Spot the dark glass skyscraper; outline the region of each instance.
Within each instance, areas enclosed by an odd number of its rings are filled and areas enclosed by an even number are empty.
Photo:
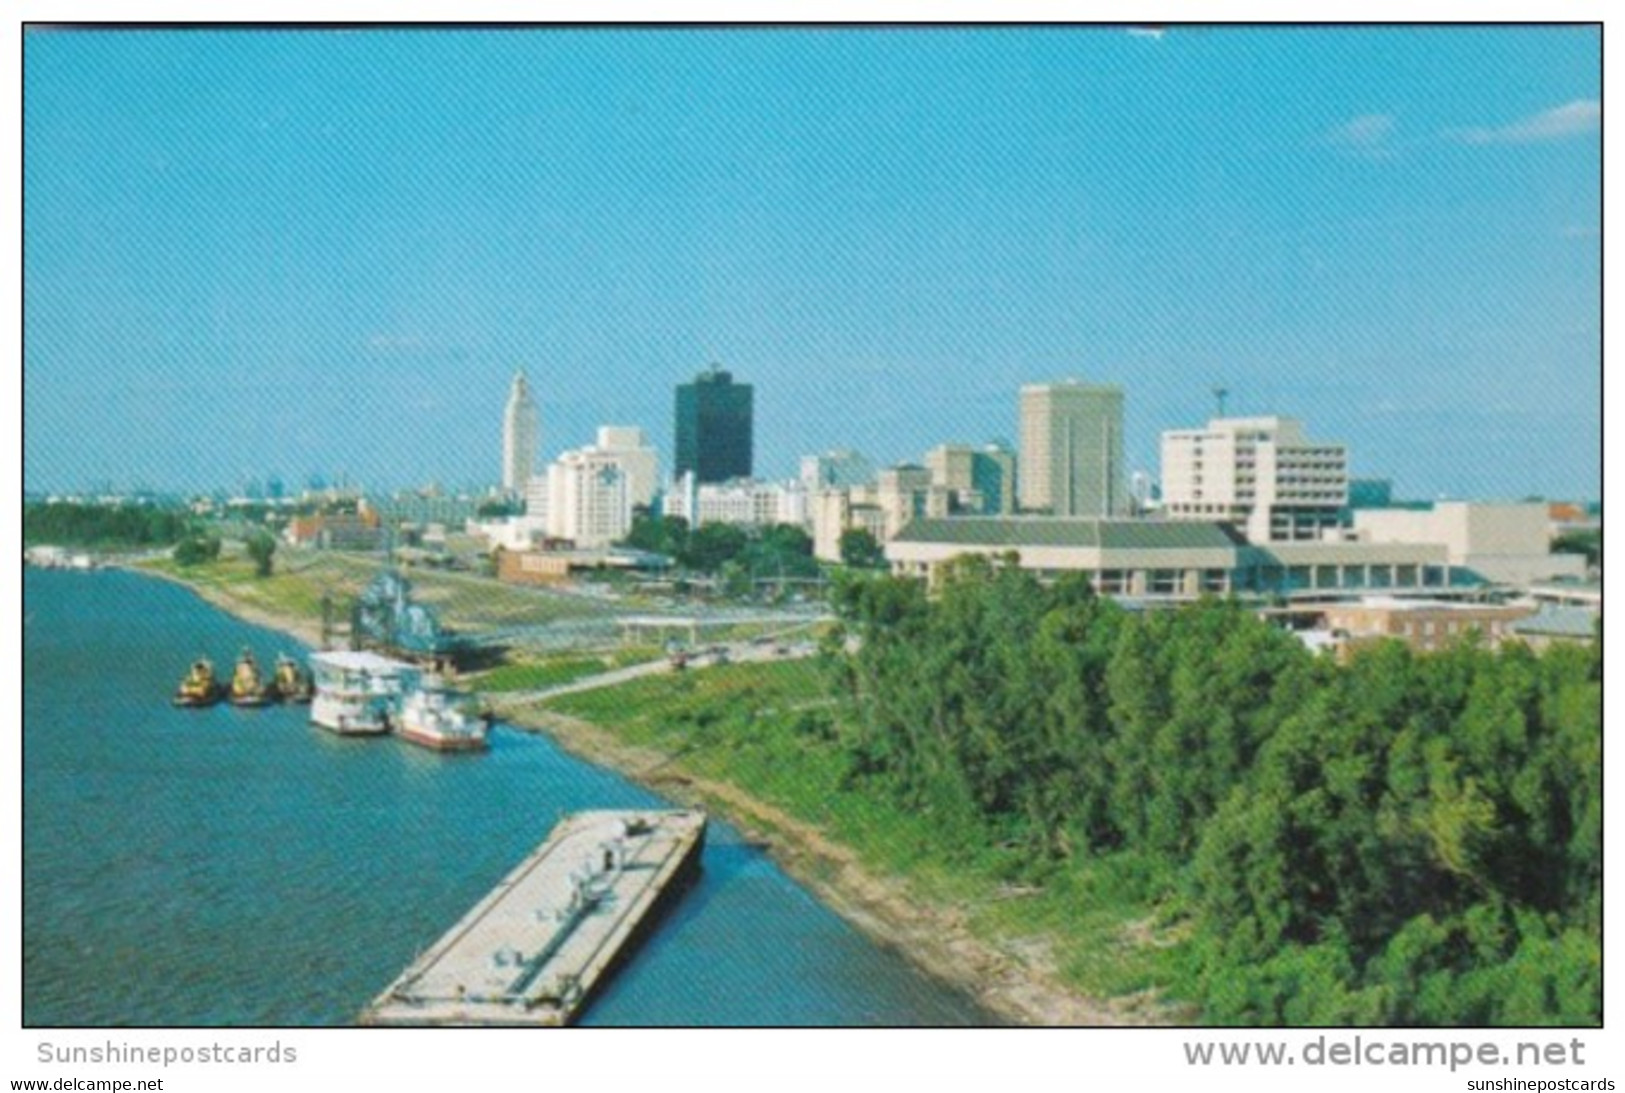
[[[753,451],[753,387],[748,384],[734,384],[730,372],[713,367],[697,376],[693,382],[679,385],[676,390],[675,475],[679,477],[692,470],[699,483],[720,482],[730,478],[751,476]]]

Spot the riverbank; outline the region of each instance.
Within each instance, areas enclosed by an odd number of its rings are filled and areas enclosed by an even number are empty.
[[[287,612],[270,610],[233,592],[230,585],[193,579],[150,564],[128,564],[114,561],[108,563],[110,568],[117,568],[140,575],[165,581],[187,589],[204,601],[248,623],[280,632],[312,648],[319,648],[322,640],[320,620],[306,619]]]
[[[272,648],[287,638],[250,625],[174,584],[116,570],[88,574],[25,572],[24,719],[22,1014],[33,1027],[349,1027],[371,1000],[532,853],[560,816],[593,809],[646,810],[667,807],[667,800],[606,767],[583,761],[543,735],[501,729],[489,753],[447,758],[396,740],[349,740],[310,726],[306,707],[176,709],[167,700],[175,664],[197,649]],[[821,1027],[877,1023],[943,1028],[987,1024],[986,1012],[859,933],[717,815],[706,843],[706,869],[581,1016],[583,1025],[602,1027]]]
[[[1083,998],[1059,981],[1056,968],[1039,946],[1006,948],[973,935],[963,909],[922,900],[903,882],[866,869],[854,851],[829,838],[825,832],[730,784],[684,772],[672,754],[628,743],[601,726],[551,710],[497,706],[498,715],[515,727],[544,732],[572,754],[612,769],[683,804],[714,810],[760,845],[780,867],[873,940],[899,952],[926,973],[968,995],[1003,1020],[1022,1025],[1114,1027],[1165,1024],[1181,1019],[1146,993],[1108,1000]]]
[[[1169,1008],[1150,991],[1130,991],[1105,999],[1088,998],[1063,981],[1059,956],[1044,937],[1021,931],[1007,937],[974,930],[973,915],[964,901],[923,895],[914,884],[863,862],[859,854],[821,825],[807,821],[745,789],[739,780],[711,777],[691,769],[673,749],[645,746],[600,723],[529,703],[515,703],[493,693],[496,713],[516,729],[544,733],[572,754],[619,773],[669,798],[713,810],[762,846],[779,867],[819,897],[820,901],[876,942],[895,951],[929,976],[962,992],[1002,1020],[1020,1024],[1063,1026],[1111,1026],[1189,1023],[1194,1015]],[[313,646],[320,641],[318,622],[250,602],[227,585],[196,580],[171,572],[136,566],[133,571],[185,586],[205,601],[244,620],[286,633]]]

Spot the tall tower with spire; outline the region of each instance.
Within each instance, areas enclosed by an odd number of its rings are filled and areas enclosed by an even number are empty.
[[[538,416],[536,404],[532,399],[524,373],[522,369],[515,375],[504,412],[503,435],[502,488],[510,495],[524,496],[532,476],[538,444]]]

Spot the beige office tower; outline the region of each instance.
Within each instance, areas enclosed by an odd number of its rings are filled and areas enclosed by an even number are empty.
[[[980,448],[962,444],[941,444],[926,453],[924,463],[931,476],[931,486],[943,494],[941,504],[947,514],[1013,514],[1015,509],[1016,454],[1000,444],[991,443]],[[931,508],[938,503],[934,498],[928,505],[927,515],[938,515]]]
[[[1022,386],[1020,394],[1020,440],[1018,490],[1022,511],[1074,517],[1109,517],[1129,515],[1130,508],[1123,456],[1123,393],[1120,387],[1066,382]]]

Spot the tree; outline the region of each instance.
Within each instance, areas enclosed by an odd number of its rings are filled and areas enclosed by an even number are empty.
[[[793,525],[778,524],[767,527],[747,547],[746,560],[758,579],[816,578],[821,570],[813,556],[813,542],[804,530]]]
[[[843,563],[849,566],[859,568],[879,568],[884,562],[883,550],[871,532],[863,528],[852,528],[843,532],[839,541],[839,551]]]
[[[75,544],[108,547],[163,545],[174,543],[196,532],[192,521],[181,511],[155,506],[127,504],[102,505],[55,502],[43,504],[25,504],[23,511],[23,536],[26,543]]]
[[[719,584],[724,595],[733,598],[742,598],[748,596],[752,591],[751,573],[745,564],[736,559],[723,563],[719,570]]]
[[[774,524],[762,530],[759,543],[765,554],[797,555],[810,557],[813,553],[814,545],[812,539],[804,529],[792,524]]]
[[[255,567],[255,575],[261,578],[268,577],[272,571],[272,561],[276,548],[276,541],[270,534],[262,530],[250,536],[246,544],[246,550]]]
[[[644,512],[635,513],[630,532],[623,541],[623,545],[635,549],[661,554],[678,560],[687,552],[689,540],[689,527],[685,518],[674,516],[651,516]]]
[[[1296,640],[1233,603],[1210,600],[1169,611],[1126,613],[1075,577],[1044,586],[1007,559],[963,557],[944,565],[936,588],[850,566],[834,574],[831,602],[841,625],[823,639],[823,666],[843,708],[828,742],[841,752],[845,788],[886,794],[903,807],[930,815],[937,850],[993,864],[1003,876],[1045,886],[1068,877],[1066,859],[1083,851],[1111,863],[1089,879],[1173,911],[1188,925],[1191,984],[1209,1020],[1349,1024],[1595,1024],[1601,1017],[1601,667],[1595,648],[1458,645],[1426,655],[1384,641],[1339,662],[1310,655]]]
[[[1108,790],[1110,820],[1124,843],[1135,847],[1142,843],[1147,830],[1147,805],[1153,794],[1156,772],[1151,763],[1152,746],[1159,726],[1168,718],[1166,681],[1159,667],[1157,651],[1167,630],[1165,617],[1132,618],[1119,628],[1103,678],[1109,733],[1103,752],[1112,774]]]
[[[182,540],[175,548],[171,555],[177,564],[188,567],[213,561],[218,557],[220,550],[220,540],[212,536],[194,535]]]
[[[688,545],[684,555],[680,560],[687,567],[704,573],[717,573],[725,563],[736,560],[745,551],[749,539],[741,528],[731,525],[719,523],[706,523],[689,536]]]
[[[1552,553],[1575,553],[1585,555],[1587,568],[1595,568],[1601,564],[1602,554],[1602,532],[1600,528],[1593,530],[1579,530],[1567,532],[1552,540],[1551,549]]]

